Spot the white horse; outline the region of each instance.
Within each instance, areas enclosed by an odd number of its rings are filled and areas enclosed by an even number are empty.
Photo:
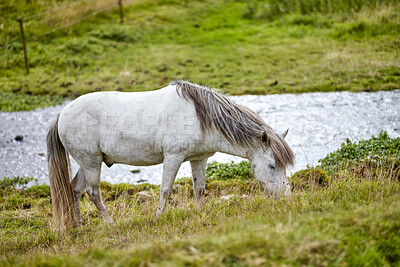
[[[155,91],[126,93],[120,92],[97,92],[84,95],[71,102],[64,108],[50,128],[47,135],[49,173],[54,219],[59,228],[67,228],[81,224],[79,201],[85,187],[88,194],[98,209],[104,221],[112,222],[102,202],[100,188],[100,174],[102,161],[109,167],[116,163],[145,166],[163,163],[163,171],[160,192],[160,200],[156,215],[160,215],[165,208],[177,173],[183,161],[190,161],[192,170],[194,195],[197,202],[202,204],[205,187],[205,175],[207,159],[216,152],[222,152],[249,159],[252,163],[253,175],[269,193],[278,193],[291,194],[286,172],[286,165],[293,165],[294,154],[284,139],[287,133],[279,135],[256,114],[244,106],[238,105],[222,94],[209,88],[184,81],[174,81],[169,86]],[[68,153],[72,156],[80,167],[74,178],[70,182]]]

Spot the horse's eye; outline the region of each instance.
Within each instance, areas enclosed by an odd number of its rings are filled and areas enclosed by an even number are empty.
[[[271,169],[275,169],[275,165],[272,164],[268,164],[268,165]]]

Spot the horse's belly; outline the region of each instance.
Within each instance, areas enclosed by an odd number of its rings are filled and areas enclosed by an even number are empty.
[[[148,146],[144,146],[140,148],[136,145],[137,146],[128,145],[124,146],[116,145],[108,149],[103,147],[102,151],[104,156],[103,157],[104,162],[109,166],[115,163],[119,163],[124,164],[142,166],[148,166],[158,164],[163,162],[164,157],[162,152],[158,150],[154,147]]]
[[[104,158],[103,160],[106,164],[106,165],[110,167],[114,164],[118,163],[120,164],[124,164],[140,166],[149,166],[159,164],[163,162],[163,156],[161,155],[147,155],[144,157],[125,158],[119,157],[118,158],[104,154]]]

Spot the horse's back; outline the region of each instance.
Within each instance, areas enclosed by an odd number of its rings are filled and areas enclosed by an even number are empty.
[[[107,113],[114,112],[119,113],[124,110],[129,110],[136,107],[140,107],[139,103],[145,103],[149,104],[156,103],[161,103],[170,88],[166,87],[158,90],[145,92],[118,92],[114,91],[96,92],[83,95],[79,97],[67,105],[61,112],[61,116],[69,115],[75,116],[83,112],[98,112],[100,116],[101,111],[106,114]]]
[[[131,117],[140,114],[151,114],[155,115],[158,109],[163,109],[171,95],[171,87],[166,87],[159,90],[146,92],[119,92],[111,91],[90,93],[79,97],[67,105],[60,114],[60,130],[70,131],[74,126],[89,125],[95,123],[99,126],[109,123],[111,123],[110,120],[115,119],[119,121],[125,117]]]

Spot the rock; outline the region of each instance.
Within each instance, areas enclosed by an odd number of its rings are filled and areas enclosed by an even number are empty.
[[[233,194],[230,195],[222,196],[221,199],[226,200],[228,200],[236,196]]]
[[[152,197],[153,195],[153,193],[149,191],[141,191],[137,193],[137,195],[142,196],[148,197]]]
[[[230,194],[230,195],[221,196],[219,201],[218,199],[216,202],[217,203],[221,203],[222,201],[229,200],[235,197],[235,196],[234,194]]]
[[[15,136],[14,140],[17,141],[21,142],[22,141],[24,137],[22,135],[19,135]]]
[[[140,169],[133,169],[135,170],[131,170],[130,172],[135,174],[136,173],[140,173]]]

